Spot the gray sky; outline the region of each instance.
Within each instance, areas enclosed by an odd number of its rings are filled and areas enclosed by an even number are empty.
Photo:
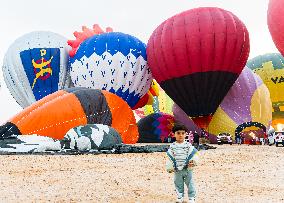
[[[93,24],[97,23],[103,28],[109,26],[118,31],[134,35],[146,43],[152,32],[158,25],[168,18],[180,12],[193,8],[203,6],[216,6],[231,11],[243,21],[249,30],[251,47],[250,58],[269,52],[277,52],[268,30],[266,20],[268,0],[142,0],[138,1],[132,0],[75,0],[49,0],[45,1],[33,0],[6,0],[0,2],[0,25],[1,29],[0,52],[1,63],[2,65],[4,55],[9,46],[14,40],[23,35],[32,31],[43,30],[51,31],[62,35],[70,39],[74,39],[73,32],[81,30],[81,26],[84,25],[91,28]],[[1,94],[0,107],[0,122],[2,123],[21,110],[19,106],[13,99],[5,85],[3,78],[1,68],[0,72]]]

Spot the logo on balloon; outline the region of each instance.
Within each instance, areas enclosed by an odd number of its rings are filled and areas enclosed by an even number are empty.
[[[271,80],[274,84],[279,83],[280,83],[284,82],[284,77],[280,76],[282,77],[279,77],[271,78]]]
[[[40,52],[40,54],[42,58],[35,61],[36,60],[32,59],[32,63],[34,68],[35,77],[32,85],[32,89],[33,89],[35,84],[38,79],[45,80],[49,78],[52,74],[52,68],[50,64],[51,64],[53,57],[53,56],[48,60],[47,61],[44,57],[46,54],[46,49],[41,49]]]
[[[22,51],[20,53],[21,60],[23,65],[24,71],[29,81],[29,84],[32,90],[34,95],[37,100],[53,92],[58,90],[59,77],[61,60],[60,59],[60,48],[34,48]]]

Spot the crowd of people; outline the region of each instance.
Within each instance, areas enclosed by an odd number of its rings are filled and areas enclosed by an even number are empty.
[[[257,144],[264,145],[269,144],[269,136],[271,135],[268,135],[268,137],[265,135],[258,136],[254,134],[250,136],[244,136],[246,135],[242,132],[240,133],[236,133],[235,136],[235,144],[241,145],[242,144],[249,144],[253,145]],[[190,131],[186,132],[186,137],[185,139],[198,149],[200,144],[200,141],[203,137],[205,140],[209,140],[209,134],[203,129],[202,128],[200,133],[199,133],[196,131]],[[172,132],[168,135],[167,139],[164,140],[165,143],[172,143],[176,141],[175,138],[175,137]],[[248,137],[251,137],[251,139],[248,139]],[[227,134],[231,135],[228,133],[227,133]]]
[[[200,143],[200,139],[203,138],[208,140],[209,138],[209,134],[203,129],[202,128],[200,134],[196,131],[190,131],[186,132],[186,135],[185,140],[190,143],[192,143],[192,144],[195,148],[199,149]],[[176,141],[176,139],[173,133],[171,131],[166,140],[165,138],[164,143],[172,143]]]

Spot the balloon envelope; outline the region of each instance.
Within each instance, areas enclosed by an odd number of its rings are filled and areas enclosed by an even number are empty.
[[[174,119],[172,115],[161,113],[153,113],[139,120],[138,124],[137,122],[139,133],[139,138],[138,142],[145,143],[156,143],[167,142],[168,135],[171,133],[172,128],[174,124]]]
[[[248,32],[244,24],[232,13],[222,9],[216,8],[196,8],[176,15],[168,19],[158,26],[152,34],[147,45],[147,54],[149,66],[155,79],[178,106],[182,108],[187,115],[193,117],[212,115],[216,110],[228,91],[235,81],[245,65],[249,54],[249,37]]]
[[[0,137],[8,137],[13,134],[17,135],[26,134],[36,134],[44,136],[48,136],[57,139],[62,139],[69,129],[82,125],[91,124],[102,124],[110,126],[116,129],[120,134],[124,143],[136,143],[138,139],[138,130],[136,124],[135,118],[132,111],[125,101],[116,95],[106,91],[84,88],[68,88],[70,89],[60,90],[36,102],[13,117],[4,125],[0,129]]]
[[[278,124],[284,124],[284,93],[283,95],[284,89],[284,58],[281,54],[277,53],[267,53],[269,54],[260,55],[249,60],[247,66],[257,74],[262,79],[264,83],[267,87],[270,93],[270,97],[272,102],[272,125],[276,129]]]
[[[58,34],[46,31],[35,31],[27,34],[17,39],[9,48],[4,57],[3,72],[5,81],[10,92],[20,106],[24,108],[30,105],[36,101],[56,91],[70,86],[70,80],[68,66],[68,47],[66,38]]]
[[[284,21],[283,17],[284,9],[283,4],[284,6],[284,0],[270,0],[269,3],[267,14],[267,22],[270,33],[275,44],[277,48],[280,52],[283,56],[284,54]]]
[[[146,94],[150,87],[152,80],[152,74],[147,64],[146,49],[146,45],[138,39],[130,35],[116,32],[112,32],[108,33],[104,33],[99,35],[95,35],[82,42],[74,57],[70,59],[71,65],[71,78],[75,87],[83,87],[106,90],[111,92],[121,97],[133,108],[144,95]]]

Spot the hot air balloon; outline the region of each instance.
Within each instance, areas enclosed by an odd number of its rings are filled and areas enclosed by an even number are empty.
[[[136,143],[138,139],[138,131],[135,119],[132,111],[125,101],[116,95],[106,91],[84,88],[68,88],[70,89],[61,90],[49,95],[38,101],[10,119],[6,124],[0,127],[0,137],[4,138],[13,135],[25,135],[34,134],[51,137],[57,139],[62,139],[69,129],[82,125],[91,124],[102,124],[114,127],[121,136],[124,143]]]
[[[259,75],[269,90],[273,108],[272,119],[272,124],[275,129],[281,130],[284,126],[284,93],[283,95],[284,87],[284,58],[281,54],[277,53],[267,53],[269,54],[260,55],[256,57],[251,59],[247,62],[247,66],[252,70],[258,75]]]
[[[138,142],[143,143],[156,143],[167,142],[168,136],[170,135],[172,128],[174,124],[174,119],[172,115],[161,113],[153,113],[139,120],[138,124],[137,122],[139,133],[139,138]]]
[[[270,0],[269,3],[267,15],[267,22],[270,33],[274,42],[274,43],[281,54],[284,55],[284,21],[283,17],[284,9],[283,4],[284,6],[284,0]]]
[[[72,81],[75,87],[83,87],[106,90],[116,94],[125,100],[133,110],[138,107],[136,105],[142,97],[146,94],[150,87],[152,80],[152,74],[147,64],[146,51],[146,45],[138,39],[130,35],[117,32],[110,32],[108,33],[104,33],[90,37],[81,43],[79,48],[74,56],[70,58],[71,68],[71,72],[70,72]]]
[[[196,8],[176,15],[168,19],[158,26],[152,34],[147,45],[147,51],[148,63],[154,77],[160,85],[176,104],[201,127],[207,127],[210,119],[246,64],[249,53],[249,35],[245,26],[235,15],[228,11],[218,8]]]
[[[69,60],[67,39],[60,35],[52,32],[44,31],[35,31],[27,34],[17,39],[8,49],[4,58],[3,71],[5,81],[10,92],[20,106],[24,108],[30,105],[36,101],[56,91],[70,86],[70,79],[68,67],[68,58]]]

